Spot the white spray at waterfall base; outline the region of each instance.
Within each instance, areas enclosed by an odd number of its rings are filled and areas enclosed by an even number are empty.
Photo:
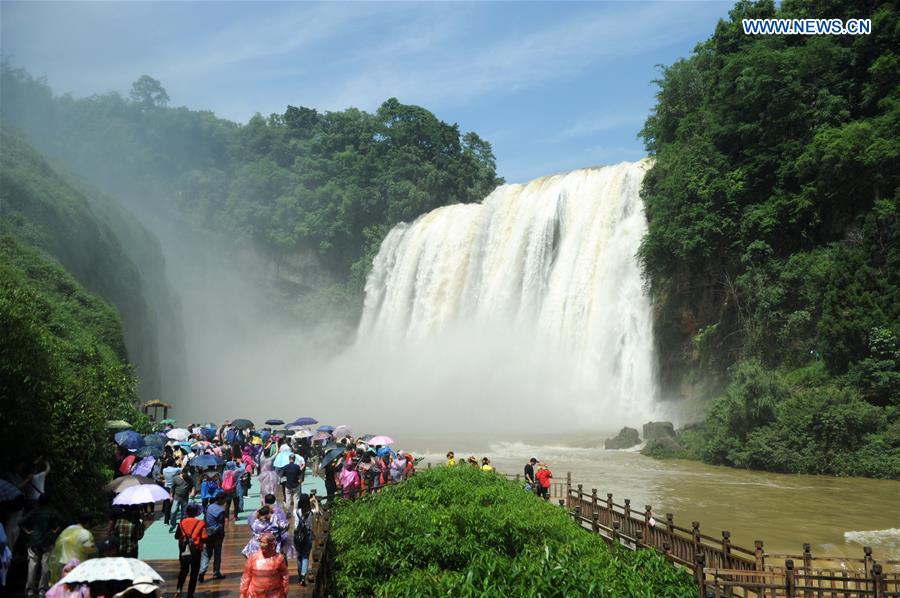
[[[465,424],[499,426],[504,430],[552,427],[611,430],[624,423],[641,424],[654,416],[656,396],[651,310],[635,255],[647,226],[639,191],[648,161],[575,171],[539,179],[524,185],[502,185],[480,204],[459,204],[439,208],[408,224],[397,225],[383,242],[367,282],[364,310],[355,354],[378,353],[380,366],[373,374],[370,388],[405,395],[402,377],[416,385],[414,400],[406,405],[427,419],[433,413],[436,422]]]

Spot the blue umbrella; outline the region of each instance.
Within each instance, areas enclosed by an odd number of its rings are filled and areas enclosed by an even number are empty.
[[[164,434],[149,434],[143,437],[144,444],[149,447],[161,447],[165,445],[168,440]]]
[[[214,467],[225,463],[222,459],[213,455],[201,455],[190,460],[189,466],[201,468]]]
[[[145,444],[143,437],[135,431],[131,430],[125,430],[115,434],[115,442],[120,446],[128,450],[135,450],[144,446]]]
[[[0,479],[0,502],[7,502],[15,500],[23,496],[22,492],[17,487],[3,479]]]
[[[319,427],[318,426],[317,431],[322,432],[333,432],[335,428],[334,426],[327,425],[323,425]]]
[[[156,458],[162,457],[163,451],[162,447],[153,445],[147,445],[136,451],[136,456],[141,457],[146,457],[150,456]]]
[[[307,426],[315,424],[319,422],[313,418],[309,417],[301,417],[294,421],[291,425],[302,426]]]

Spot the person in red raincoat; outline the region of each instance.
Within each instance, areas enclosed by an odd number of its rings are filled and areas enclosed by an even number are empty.
[[[288,595],[290,574],[285,556],[276,551],[276,538],[271,534],[264,534],[260,539],[260,550],[252,554],[246,562],[240,585],[240,598],[284,598]]]

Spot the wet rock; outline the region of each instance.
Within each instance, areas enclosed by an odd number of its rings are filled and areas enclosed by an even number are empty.
[[[621,431],[614,437],[606,440],[603,448],[612,450],[625,449],[630,448],[637,445],[641,442],[638,430],[628,427],[623,427]]]
[[[671,422],[649,422],[643,425],[643,437],[648,446],[653,441],[660,438],[669,438],[674,441],[676,438],[674,427]]]
[[[648,456],[664,458],[667,457],[681,457],[684,451],[683,447],[679,444],[674,436],[661,435],[651,440],[647,440],[645,446],[642,448],[641,453]]]

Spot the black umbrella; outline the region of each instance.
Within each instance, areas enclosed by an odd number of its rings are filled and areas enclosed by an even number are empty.
[[[247,419],[238,419],[231,422],[232,427],[239,429],[245,429],[254,427],[253,422]]]
[[[286,422],[280,419],[270,419],[265,421],[265,424],[273,426],[282,425]]]
[[[323,467],[327,466],[344,454],[345,450],[342,448],[335,448],[326,453],[322,460],[321,464]]]

